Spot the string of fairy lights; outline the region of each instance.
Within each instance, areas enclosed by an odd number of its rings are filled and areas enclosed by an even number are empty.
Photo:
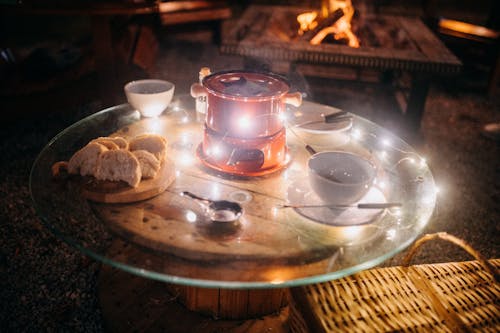
[[[426,186],[426,190],[422,192],[422,196],[418,198],[418,204],[425,205],[434,205],[436,201],[437,195],[440,191],[439,187],[433,183],[432,176],[428,168],[428,163],[427,159],[411,149],[405,149],[400,139],[394,139],[390,133],[376,132],[364,129],[361,122],[353,122],[353,126],[346,134],[353,143],[358,143],[365,146],[376,147],[371,153],[384,164],[384,171],[395,174],[401,166],[411,169],[418,175],[408,181],[416,183],[420,183],[427,181]],[[196,156],[192,153],[192,149],[180,149],[180,154],[176,157],[176,161],[181,168],[176,172],[181,173],[182,168],[190,166],[197,162]],[[187,124],[192,121],[191,116],[181,105],[175,105],[170,108],[170,112],[179,113],[176,120],[181,124]],[[235,124],[242,132],[251,131],[254,119],[243,114],[240,118],[235,119]],[[180,145],[192,148],[193,144],[193,137],[192,133],[186,132],[179,135]],[[287,118],[291,113],[279,114],[281,120],[287,131],[298,137],[294,130],[293,126]],[[387,213],[399,220],[402,214],[400,206],[395,208],[387,209]],[[223,146],[214,145],[206,153],[219,155],[223,153]],[[374,185],[383,190],[387,185],[382,179],[378,179]],[[218,198],[220,190],[215,186],[213,196]],[[387,230],[387,237],[394,236],[395,230]],[[425,216],[422,219],[422,223],[426,223],[429,217]],[[195,216],[190,216],[188,220],[194,220]],[[264,117],[270,115],[259,115]],[[430,177],[430,179],[424,179]]]

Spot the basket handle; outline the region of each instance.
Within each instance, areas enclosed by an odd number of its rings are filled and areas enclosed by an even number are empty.
[[[440,239],[448,241],[460,247],[470,254],[481,263],[486,270],[491,274],[496,282],[500,281],[500,276],[498,270],[480,253],[476,250],[469,244],[463,240],[445,232],[438,232],[440,233],[427,234],[416,240],[405,256],[402,261],[402,266],[407,267],[409,266],[411,260],[419,248],[425,243],[431,240]]]

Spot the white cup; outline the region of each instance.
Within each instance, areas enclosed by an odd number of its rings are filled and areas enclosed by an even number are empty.
[[[140,112],[143,117],[155,117],[160,115],[167,107],[170,103],[173,97],[175,86],[173,83],[167,81],[155,79],[147,79],[143,80],[131,81],[124,86],[124,90],[129,104]]]
[[[311,187],[321,200],[327,204],[338,204],[347,205],[356,203],[366,194],[373,184],[376,176],[376,167],[371,161],[356,154],[347,152],[337,151],[326,151],[314,154],[308,161],[308,176]]]

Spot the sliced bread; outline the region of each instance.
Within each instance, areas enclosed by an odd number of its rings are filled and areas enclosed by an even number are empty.
[[[118,137],[100,137],[92,140],[91,142],[96,142],[101,144],[105,146],[109,149],[128,149],[128,142],[125,138],[116,136]]]
[[[122,149],[116,150],[109,150],[100,154],[97,163],[97,168],[95,174],[95,178],[99,180],[123,181],[134,187],[138,186],[142,177],[140,164],[137,158],[130,151]]]
[[[88,175],[93,176],[96,171],[97,161],[100,155],[109,150],[105,146],[95,142],[93,142],[88,144],[75,153],[70,159],[68,163],[68,172],[71,174],[79,174],[82,176]]]
[[[145,150],[153,154],[160,162],[164,160],[166,156],[167,140],[163,136],[156,134],[145,134],[134,137],[129,143],[129,147],[130,151]]]
[[[156,176],[160,167],[160,161],[151,153],[145,150],[136,150],[132,152],[138,160],[140,164],[141,172],[143,180],[144,179],[157,177]]]

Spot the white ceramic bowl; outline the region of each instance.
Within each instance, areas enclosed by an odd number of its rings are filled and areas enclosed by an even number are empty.
[[[306,124],[293,128],[293,130],[301,139],[301,140],[317,147],[339,147],[348,143],[350,139],[350,133],[353,123],[352,119],[346,119],[342,121],[334,123],[319,122]]]
[[[353,123],[352,115],[346,114],[342,121],[326,122],[324,116],[337,114],[343,110],[327,106],[323,106],[313,103],[305,103],[298,108],[288,107],[286,113],[286,122],[292,134],[308,144],[317,147],[339,147],[346,144],[350,141],[350,134]]]
[[[372,186],[376,176],[376,167],[371,161],[359,155],[353,153],[338,151],[327,151],[314,154],[308,161],[308,172],[309,182],[311,187],[322,201],[328,204],[354,204],[364,196]]]
[[[160,115],[167,107],[171,101],[174,93],[175,85],[172,83],[167,81],[154,79],[147,79],[143,80],[131,81],[124,86],[124,90],[129,104],[140,112],[143,117],[155,117]]]

